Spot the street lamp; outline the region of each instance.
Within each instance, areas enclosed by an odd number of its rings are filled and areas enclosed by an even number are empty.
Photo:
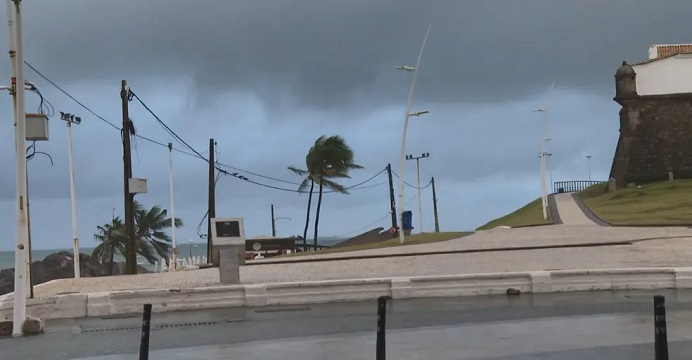
[[[422,210],[421,189],[420,166],[420,159],[424,158],[428,158],[431,154],[427,153],[422,153],[422,155],[417,157],[412,155],[406,155],[406,160],[416,160],[417,170],[418,194],[419,216],[420,233],[423,234],[423,219]],[[403,218],[402,220],[402,226],[403,224]]]
[[[80,278],[81,273],[78,230],[77,219],[77,206],[76,201],[75,178],[73,155],[72,136],[72,124],[81,124],[81,118],[69,113],[60,112],[61,120],[65,121],[67,125],[68,135],[68,154],[69,162],[70,184],[71,197],[72,219],[73,246],[74,252],[74,266],[75,278]]]
[[[545,171],[546,167],[545,162],[545,142],[550,140],[550,138],[546,138],[545,134],[548,120],[547,113],[548,110],[544,108],[538,109],[533,111],[543,113],[543,124],[541,132],[541,139],[539,157],[540,155],[540,174],[541,188],[542,210],[544,220],[548,219],[547,218],[547,197],[546,180]]]
[[[428,110],[423,110],[425,111],[420,111],[414,112],[409,114],[409,116],[418,116],[426,114],[430,113],[429,112]]]
[[[588,175],[589,182],[590,181],[592,180],[591,173],[590,164],[590,160],[592,156],[591,155],[587,155],[586,157],[587,161]]]
[[[405,65],[396,67],[397,69],[409,72],[413,72],[412,82],[410,88],[406,108],[401,145],[400,156],[399,181],[399,212],[400,224],[403,224],[404,200],[404,193],[405,159],[407,130],[410,115],[411,115],[410,109],[418,71],[431,27],[430,25],[429,25],[422,43],[415,67]],[[399,234],[400,244],[403,245],[405,240],[404,229],[400,229]]]

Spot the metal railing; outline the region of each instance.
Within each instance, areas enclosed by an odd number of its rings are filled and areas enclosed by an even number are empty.
[[[577,192],[582,191],[594,185],[607,183],[603,181],[579,180],[575,180],[573,181],[565,181],[555,182],[553,185],[553,193],[558,193]]]

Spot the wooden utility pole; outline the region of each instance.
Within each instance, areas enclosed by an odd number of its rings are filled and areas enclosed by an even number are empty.
[[[397,222],[397,218],[396,205],[394,191],[392,173],[391,164],[388,164],[387,167],[389,185],[390,203],[390,208],[392,227],[396,230],[398,230]],[[392,233],[392,238],[397,237],[396,232]]]
[[[433,200],[434,212],[435,230],[436,234],[440,232],[439,225],[438,211],[437,204],[436,192],[434,178],[433,176],[431,180],[432,190]]]
[[[276,237],[276,232],[275,221],[276,219],[274,213],[274,206],[275,205],[271,204],[271,217],[272,233],[272,237]]]
[[[207,243],[207,255],[208,263],[214,264],[213,260],[212,241],[212,223],[211,219],[215,217],[215,159],[215,142],[213,138],[209,141],[209,169],[208,209],[208,214],[207,218],[208,222]]]
[[[135,229],[134,222],[134,197],[129,188],[129,181],[132,176],[131,153],[130,135],[131,131],[129,115],[129,88],[125,79],[121,81],[121,94],[123,121],[121,137],[123,142],[124,188],[124,218],[127,241],[126,244],[126,262],[125,266],[126,274],[136,274],[137,270]]]

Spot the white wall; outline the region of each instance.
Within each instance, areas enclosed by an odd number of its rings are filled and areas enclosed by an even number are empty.
[[[640,95],[655,95],[685,93],[692,93],[692,54],[684,54],[644,64],[632,66],[636,74],[636,81],[637,93]]]

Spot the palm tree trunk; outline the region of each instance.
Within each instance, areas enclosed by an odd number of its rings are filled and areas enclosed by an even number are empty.
[[[113,275],[113,271],[114,253],[115,247],[111,240],[110,249],[110,253],[109,272],[109,276],[111,276]]]
[[[303,234],[303,251],[307,251],[307,243],[306,241],[309,224],[310,217],[311,203],[314,187],[314,181],[311,180],[311,185],[309,194],[307,210],[306,221]]]
[[[323,188],[322,181],[320,181],[319,187],[319,191],[318,202],[315,216],[314,237],[314,247],[315,251],[317,250],[318,234],[319,215],[320,215],[321,204],[323,192]]]

